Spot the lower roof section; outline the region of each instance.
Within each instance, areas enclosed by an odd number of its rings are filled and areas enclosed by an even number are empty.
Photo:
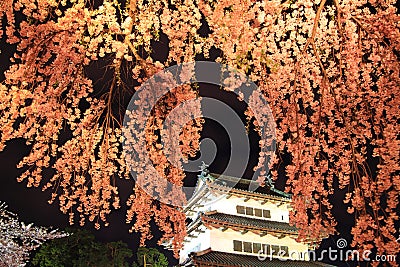
[[[297,234],[298,231],[296,227],[289,225],[289,223],[262,219],[258,219],[244,216],[240,216],[222,213],[216,211],[212,211],[206,213],[201,216],[204,224],[221,225],[225,225],[231,227],[237,227],[245,229],[253,229],[261,232],[264,231],[271,231],[287,233]]]
[[[193,253],[191,256],[192,260],[192,264],[200,267],[207,266],[230,267],[258,267],[262,266],[285,267],[334,267],[333,265],[325,264],[320,262],[310,261],[304,261],[286,260],[274,258],[272,260],[268,258],[261,260],[256,256],[236,254],[223,252],[213,251],[209,249],[204,251],[200,252]],[[185,265],[186,266],[194,266],[192,265]]]

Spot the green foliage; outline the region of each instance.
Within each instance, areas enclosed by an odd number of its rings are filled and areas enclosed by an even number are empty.
[[[133,267],[163,267],[168,267],[169,263],[165,255],[160,252],[156,249],[154,248],[150,248],[140,247],[137,252],[137,262],[133,263]],[[146,260],[146,266],[144,266],[144,260]]]
[[[117,242],[103,243],[96,241],[94,235],[85,230],[69,229],[66,230],[72,234],[70,236],[48,242],[41,246],[32,261],[33,266],[48,267],[123,267],[128,266],[128,262],[126,259],[132,256],[132,251],[128,248],[126,243],[119,241]]]

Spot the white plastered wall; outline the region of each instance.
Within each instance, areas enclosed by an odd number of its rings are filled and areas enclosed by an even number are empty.
[[[252,253],[240,252],[234,251],[233,244],[233,240],[237,240],[247,242],[267,244],[271,245],[286,246],[289,248],[289,256],[291,256],[291,259],[296,260],[300,259],[301,255],[307,255],[308,247],[306,244],[299,243],[292,237],[287,236],[280,238],[270,234],[264,235],[266,236],[261,236],[252,232],[248,232],[245,234],[229,229],[225,231],[220,230],[215,228],[211,230],[210,234],[211,250],[232,253],[252,255],[257,255],[257,253]],[[307,256],[305,260],[308,260]]]

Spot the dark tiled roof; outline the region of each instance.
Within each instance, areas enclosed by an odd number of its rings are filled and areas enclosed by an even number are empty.
[[[186,212],[206,195],[210,192],[217,191],[223,194],[235,195],[240,197],[253,198],[265,202],[271,200],[280,203],[290,203],[291,199],[291,195],[283,192],[275,188],[266,186],[262,187],[255,181],[231,176],[208,173],[206,177],[197,179],[196,189],[183,210]],[[200,181],[205,179],[207,180],[203,186],[200,186]]]
[[[286,261],[274,258],[274,259],[267,258],[263,261],[259,260],[256,256],[235,254],[222,252],[211,251],[204,253],[195,253],[191,255],[193,260],[196,265],[200,263],[207,264],[205,263],[211,264],[208,266],[216,266],[218,263],[218,266],[257,267],[263,266],[280,267],[334,267],[334,266],[318,262],[306,261],[300,261],[286,260]]]
[[[247,179],[218,174],[210,173],[209,175],[216,179],[215,184],[222,185],[242,191],[246,191],[273,196],[281,198],[286,198],[290,199],[291,195],[274,188],[267,186],[259,186],[258,182]]]
[[[269,230],[283,232],[290,232],[295,233],[297,232],[297,228],[288,224],[288,223],[253,218],[233,215],[216,212],[211,212],[203,215],[203,221],[209,219],[233,225],[238,225],[243,226],[247,228],[253,228],[259,230]]]

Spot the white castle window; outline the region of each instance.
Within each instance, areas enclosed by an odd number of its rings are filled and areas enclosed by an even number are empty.
[[[289,255],[289,251],[288,246],[283,246],[266,244],[247,242],[248,241],[233,240],[233,243],[234,251],[241,252],[252,253],[256,254],[260,253],[261,250],[263,254],[264,254],[268,256],[272,255],[273,256],[287,257]]]
[[[245,215],[258,217],[271,218],[270,210],[261,209],[249,207],[241,206],[242,205],[237,205],[236,208],[238,214],[243,214]]]

